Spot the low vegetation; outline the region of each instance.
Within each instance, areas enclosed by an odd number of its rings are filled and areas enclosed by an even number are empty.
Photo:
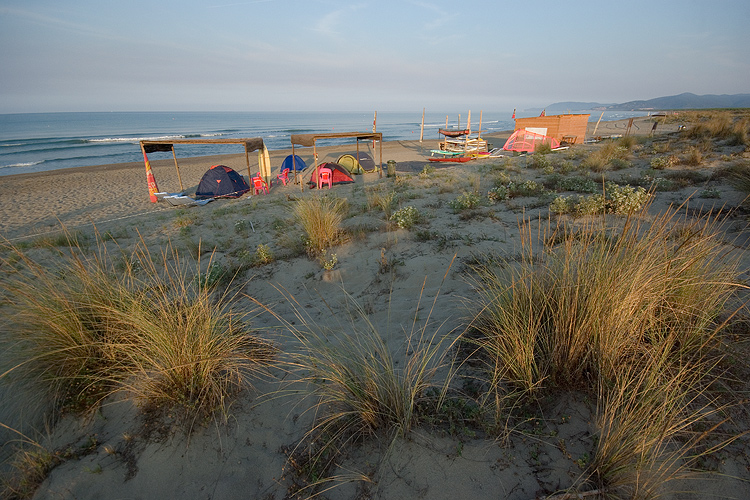
[[[482,400],[492,407],[500,420],[510,401],[534,399],[550,390],[577,390],[599,395],[597,411],[599,438],[590,473],[597,486],[629,498],[649,498],[658,486],[679,476],[687,457],[695,458],[693,424],[713,412],[711,400],[702,398],[704,388],[715,378],[712,371],[720,346],[720,319],[738,286],[737,259],[729,256],[719,236],[719,224],[706,218],[697,221],[682,217],[672,210],[649,222],[629,218],[623,225],[607,226],[598,220],[574,230],[561,225],[548,235],[541,251],[533,251],[531,226],[524,226],[524,250],[517,263],[477,265],[477,296],[469,301],[472,334],[469,339],[486,365],[488,389]]]
[[[40,264],[20,250],[11,251],[17,258],[2,265],[12,265],[15,272],[3,276],[3,288],[10,321],[3,325],[2,342],[17,363],[5,374],[33,382],[56,402],[55,407],[61,411],[90,412],[111,393],[120,392],[136,400],[146,409],[161,409],[192,425],[214,415],[225,415],[233,397],[249,385],[250,378],[261,373],[273,360],[275,347],[253,334],[245,320],[247,313],[232,311],[227,293],[217,294],[212,283],[200,271],[200,261],[189,265],[173,248],[167,248],[161,256],[153,256],[142,242],[126,257],[124,270],[118,266],[101,242],[96,253],[88,253],[74,245],[50,267]]]
[[[296,219],[303,229],[306,235],[305,245],[309,255],[315,257],[325,253],[330,248],[336,245],[341,241],[342,233],[342,222],[348,210],[347,200],[328,196],[315,195],[302,198],[296,201],[292,210]]]

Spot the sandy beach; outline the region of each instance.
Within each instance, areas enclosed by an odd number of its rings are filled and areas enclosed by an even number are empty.
[[[276,343],[282,353],[297,348],[282,318],[296,322],[296,311],[331,330],[349,330],[362,320],[351,316],[352,300],[365,312],[399,363],[406,364],[411,354],[405,342],[415,327],[426,320],[450,340],[467,328],[462,302],[477,293],[470,277],[470,264],[488,256],[512,257],[523,249],[519,221],[529,219],[537,229],[552,220],[550,196],[520,196],[470,211],[457,211],[451,205],[461,194],[473,190],[486,197],[501,170],[517,184],[528,181],[542,184],[563,165],[577,165],[608,142],[580,145],[548,155],[554,162],[547,170],[530,167],[530,155],[482,159],[462,164],[431,164],[426,160],[438,140],[384,142],[382,159],[396,161],[397,178],[371,173],[354,176],[354,184],[335,186],[329,194],[346,200],[350,211],[343,224],[350,238],[330,250],[338,260],[328,271],[317,260],[291,253],[284,237],[293,233],[290,208],[297,199],[316,194],[295,184],[273,186],[269,194],[215,201],[201,207],[179,208],[149,201],[143,163],[99,166],[3,177],[0,183],[0,234],[11,244],[42,252],[32,243],[59,233],[61,225],[71,232],[88,235],[109,233],[121,248],[130,248],[142,238],[155,254],[169,242],[187,255],[199,248],[215,249],[212,260],[227,269],[237,269],[259,245],[267,245],[277,258],[267,265],[246,268],[234,281],[244,283],[235,305],[256,312],[251,326]],[[425,423],[393,441],[377,435],[359,441],[342,453],[331,473],[338,478],[328,486],[298,493],[299,480],[290,453],[315,423],[314,398],[286,367],[272,366],[270,376],[259,379],[232,404],[227,419],[196,426],[190,435],[167,425],[145,421],[134,403],[121,395],[108,399],[94,414],[83,418],[69,414],[46,425],[33,395],[11,386],[1,388],[4,404],[0,420],[50,450],[83,450],[54,466],[37,490],[34,499],[276,499],[304,497],[315,492],[329,499],[407,499],[500,498],[524,500],[547,497],[587,483],[596,434],[592,394],[564,391],[539,403],[538,413],[518,422],[502,438],[466,424],[455,428]],[[721,151],[706,152],[698,166],[678,162],[657,173],[650,169],[660,147],[679,142],[678,123],[660,123],[651,138],[653,118],[636,118],[631,134],[641,139],[621,169],[589,174],[600,186],[605,179],[624,184],[630,179],[659,175],[676,183],[670,190],[656,191],[646,218],[691,199],[689,206],[698,213],[736,209],[723,223],[728,253],[741,255],[743,283],[748,277],[746,214],[742,193],[717,171],[749,161],[744,147],[725,146]],[[717,434],[739,437],[703,461],[705,472],[695,480],[675,480],[660,492],[669,499],[750,498],[750,439],[746,434],[750,421],[748,378],[731,382],[745,400],[727,411]],[[367,204],[372,189],[397,189],[400,207],[412,205],[423,215],[423,221],[411,230],[387,224],[382,213]],[[247,176],[244,154],[189,159],[178,157],[184,186],[189,194],[209,166],[222,163]],[[151,162],[160,191],[179,190],[172,157]],[[589,123],[589,133],[603,137],[624,135],[628,121]],[[320,163],[355,150],[353,145],[318,147]],[[18,434],[2,431],[5,472],[18,442]],[[510,132],[486,136],[491,146],[502,147]],[[291,150],[270,152],[274,172]],[[679,183],[668,173],[690,171],[695,182]],[[295,152],[311,165],[312,148],[300,148]],[[259,309],[252,298],[271,309],[275,315]],[[255,153],[249,155],[253,172],[258,169]],[[736,347],[748,350],[747,338],[742,337]]]

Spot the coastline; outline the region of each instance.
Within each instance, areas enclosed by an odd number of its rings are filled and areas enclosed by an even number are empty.
[[[103,225],[126,218],[134,219],[151,215],[171,207],[150,203],[148,196],[143,162],[131,162],[63,169],[3,176],[0,185],[0,236],[13,241],[58,232],[61,224],[70,230],[96,225],[101,230],[107,230]],[[247,178],[248,174],[244,154],[231,154],[200,157],[178,157],[183,184],[187,193],[195,189],[202,175],[212,165],[225,164]],[[435,139],[422,141],[383,141],[383,165],[389,160],[397,161],[399,171],[420,171],[437,142]],[[150,161],[160,190],[170,192],[180,191],[171,154],[151,154]],[[334,161],[342,154],[354,152],[354,145],[327,146],[323,143],[319,149],[319,162]],[[621,134],[625,131],[628,119],[600,123],[596,133],[601,136]],[[642,117],[634,119],[633,135],[647,135],[650,131],[651,117]],[[291,151],[291,147],[287,149],[269,151],[274,172]],[[511,131],[484,134],[493,147],[501,147]],[[312,165],[312,148],[297,148],[296,152],[308,165]],[[374,151],[363,141],[359,146],[371,153],[377,164],[378,148]],[[256,153],[250,153],[250,169],[257,169]],[[596,124],[592,121],[589,125],[589,135]],[[667,131],[659,128],[658,133]]]

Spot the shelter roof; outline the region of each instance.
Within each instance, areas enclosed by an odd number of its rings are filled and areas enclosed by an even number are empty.
[[[140,142],[146,153],[156,152],[171,151],[174,144],[244,144],[247,152],[251,152],[257,150],[262,149],[264,145],[262,137],[254,138],[235,138],[213,139],[177,139],[166,141],[156,141],[144,140]]]
[[[294,145],[299,145],[309,147],[313,147],[315,140],[321,139],[355,138],[365,140],[375,140],[382,141],[382,133],[366,132],[340,132],[338,133],[301,134],[293,134],[291,137],[291,143]]]

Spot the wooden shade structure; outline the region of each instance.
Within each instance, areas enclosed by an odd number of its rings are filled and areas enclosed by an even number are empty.
[[[295,155],[295,145],[313,148],[313,159],[315,167],[316,175],[319,167],[316,146],[318,140],[351,138],[356,138],[356,144],[357,158],[359,158],[359,140],[367,140],[378,141],[380,146],[379,151],[379,163],[378,170],[381,178],[382,176],[382,133],[372,132],[341,132],[339,133],[299,134],[295,134],[291,135],[292,151],[292,155]],[[295,182],[297,182],[297,173],[295,168],[294,174],[295,178]],[[303,183],[299,182],[302,190],[304,188]]]
[[[581,144],[584,142],[590,114],[565,114],[561,115],[553,115],[515,119],[515,130],[528,129],[535,131],[538,129],[546,129],[543,135],[551,137],[560,142],[564,141],[570,144]]]
[[[245,148],[245,155],[248,174],[248,178],[252,180],[249,158],[249,153],[254,151],[264,149],[263,138],[236,138],[234,139],[201,139],[197,140],[185,139],[178,139],[166,141],[144,140],[140,141],[140,146],[144,156],[144,162],[148,163],[147,153],[158,152],[167,152],[171,151],[173,156],[181,191],[184,191],[178,163],[173,144],[243,144]],[[148,164],[146,169],[149,170]]]

